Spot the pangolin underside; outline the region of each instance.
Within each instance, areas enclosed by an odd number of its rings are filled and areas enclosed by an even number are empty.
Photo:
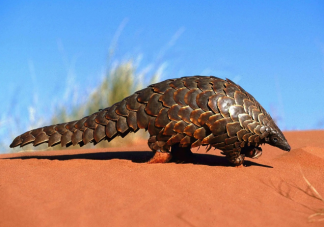
[[[150,137],[148,141],[149,147],[156,153],[149,163],[166,162],[179,152],[190,153],[190,148],[206,145],[208,150],[212,147],[220,149],[230,162],[235,165],[241,165],[245,157],[258,158],[262,153],[260,144],[267,143],[289,152],[290,147],[282,132],[262,106],[251,95],[238,85],[228,79],[224,80],[213,76],[193,76],[166,80],[152,85],[131,95],[109,107],[76,121],[43,127],[29,131],[15,138],[10,147],[23,146],[32,142],[34,146],[47,142],[49,147],[59,144],[63,146],[78,145],[82,146],[88,143],[98,143],[103,140],[110,141],[117,136],[124,136],[131,132],[136,132],[140,129],[148,130]]]

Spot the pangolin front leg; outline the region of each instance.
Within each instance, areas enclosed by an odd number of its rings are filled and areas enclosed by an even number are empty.
[[[251,158],[255,159],[259,158],[262,154],[262,150],[261,147],[254,147],[247,149],[245,153],[245,156]]]
[[[235,152],[231,152],[227,154],[226,155],[226,156],[230,163],[231,163],[234,165],[239,166],[243,164],[245,157],[247,157],[255,159],[259,158],[262,154],[262,150],[261,147],[245,146],[247,147],[243,147],[239,153],[239,151]]]
[[[229,162],[235,166],[242,166],[244,162],[245,156],[245,154],[241,154],[240,152],[231,152],[229,153],[224,153],[226,154],[226,158],[227,158]]]

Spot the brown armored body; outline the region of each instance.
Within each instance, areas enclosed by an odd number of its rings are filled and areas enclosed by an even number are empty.
[[[10,147],[23,146],[32,142],[34,146],[47,142],[49,147],[60,143],[63,146],[78,145],[82,146],[91,142],[96,144],[105,139],[110,141],[117,136],[125,136],[131,131],[136,132],[140,129],[147,129],[150,135],[148,142],[149,147],[156,153],[149,163],[168,162],[172,156],[178,153],[190,153],[190,148],[200,146],[207,146],[208,151],[211,147],[220,149],[230,162],[235,165],[241,165],[245,157],[258,158],[262,153],[260,146],[264,142],[289,152],[290,147],[284,136],[271,117],[255,99],[241,87],[228,79],[224,80],[213,76],[194,76],[175,79],[170,79],[159,83],[153,84],[146,88],[135,93],[112,106],[76,121],[43,127],[29,131],[15,138]]]

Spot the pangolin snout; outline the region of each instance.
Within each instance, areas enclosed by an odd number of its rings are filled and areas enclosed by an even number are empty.
[[[283,146],[283,148],[282,149],[289,152],[291,149],[290,145],[287,143]]]

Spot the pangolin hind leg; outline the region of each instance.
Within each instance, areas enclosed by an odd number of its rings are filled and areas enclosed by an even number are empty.
[[[193,153],[191,151],[190,146],[185,147],[181,147],[179,143],[172,145],[171,149],[172,159],[171,161],[174,161],[180,163],[192,162],[193,160]]]
[[[159,163],[165,163],[169,162],[172,158],[172,154],[169,152],[162,152],[159,150],[157,150],[152,158],[147,162],[148,164]]]
[[[156,136],[151,136],[148,141],[148,145],[150,148],[154,153],[154,155],[147,163],[151,164],[154,163],[166,163],[170,161],[172,157],[172,155],[170,151],[169,150],[170,147],[166,145],[166,143],[162,141],[158,141],[156,140]]]
[[[192,153],[190,149],[190,147],[181,147],[178,143],[171,145],[171,152],[170,149],[170,145],[167,145],[166,142],[162,141],[156,141],[156,136],[151,136],[149,140],[148,139],[148,144],[151,150],[156,153],[154,155],[147,163],[151,164],[154,163],[166,163],[171,161],[180,162],[190,162],[192,159]]]
[[[159,150],[154,150],[155,154],[154,155],[148,162],[149,164],[156,163],[166,163],[172,161],[174,161],[178,163],[188,162],[192,162],[192,153],[190,149],[190,147],[180,147],[179,144],[176,144],[171,147],[171,152],[170,152],[164,147],[157,149]]]

